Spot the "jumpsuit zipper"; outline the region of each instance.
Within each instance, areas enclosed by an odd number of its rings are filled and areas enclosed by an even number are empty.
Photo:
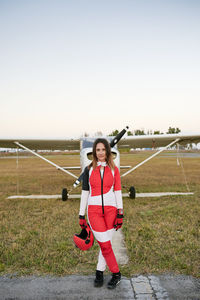
[[[104,170],[106,169],[103,169],[103,177],[101,174],[101,170],[98,171],[100,171],[101,183],[101,191],[102,205],[102,212],[104,216],[104,206],[103,191],[103,184]]]

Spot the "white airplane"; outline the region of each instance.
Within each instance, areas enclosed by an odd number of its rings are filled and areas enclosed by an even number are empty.
[[[20,148],[25,150],[44,160],[58,169],[75,178],[76,180],[73,186],[74,189],[82,180],[82,173],[86,166],[87,166],[91,163],[92,151],[92,147],[94,142],[97,137],[93,138],[89,137],[84,137],[80,139],[61,139],[57,140],[25,139],[0,139],[0,148]],[[179,134],[144,135],[136,136],[129,136],[123,137],[128,129],[128,126],[120,132],[116,137],[109,136],[105,137],[110,143],[115,164],[119,169],[127,168],[132,168],[120,177],[124,177],[145,163],[165,150],[176,144],[185,145],[189,143],[200,143],[200,135],[198,134],[189,135]],[[61,167],[37,153],[36,150],[80,150],[80,167]],[[161,149],[134,167],[128,166],[120,166],[120,154],[117,148],[157,148],[163,147]],[[62,200],[67,200],[70,196],[67,189],[65,187],[62,192]],[[135,189],[132,185],[129,190],[129,194],[124,195],[135,199]],[[79,178],[68,170],[81,169],[81,173]]]

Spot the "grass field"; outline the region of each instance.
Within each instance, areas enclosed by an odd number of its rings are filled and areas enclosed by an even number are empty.
[[[80,231],[78,223],[79,200],[69,200],[65,202],[58,200],[8,200],[6,196],[20,194],[60,194],[63,187],[71,187],[75,179],[58,171],[51,166],[35,157],[30,156],[29,158],[19,158],[18,167],[15,158],[0,158],[0,274],[53,274],[57,275],[76,274],[92,274],[96,267],[97,256],[99,248],[96,242],[90,252],[82,252],[75,248],[72,239],[74,233]],[[158,198],[137,198],[133,200],[124,197],[124,204],[125,216],[123,230],[129,257],[129,264],[120,268],[124,276],[129,276],[140,273],[155,273],[172,272],[182,274],[189,274],[200,278],[200,158],[183,158],[185,178],[181,167],[176,165],[176,157],[160,156],[152,160],[123,179],[122,183],[124,193],[131,184],[135,186],[137,192],[179,191],[187,192],[185,177],[189,188],[193,192],[194,196],[181,196]],[[63,166],[79,165],[79,155],[54,155],[47,158]],[[121,154],[121,165],[134,165],[149,156],[150,152],[141,152],[134,154]],[[74,193],[80,192],[80,187]]]

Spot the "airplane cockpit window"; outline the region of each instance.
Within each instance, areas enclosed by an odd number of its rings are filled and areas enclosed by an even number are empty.
[[[83,138],[82,141],[82,146],[83,150],[85,148],[92,148],[93,146],[93,144],[96,139],[97,138]],[[107,138],[110,143],[111,141],[113,138],[114,137],[110,137],[108,138]]]
[[[87,158],[92,161],[93,160],[93,156],[91,152],[89,153],[87,153]]]
[[[116,158],[117,154],[118,153],[112,152],[112,156],[113,160]]]
[[[94,140],[90,139],[83,139],[82,142],[82,146],[83,150],[85,148],[92,148],[93,146]]]

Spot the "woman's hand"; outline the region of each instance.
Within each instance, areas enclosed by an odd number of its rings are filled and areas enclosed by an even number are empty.
[[[85,216],[83,216],[79,215],[79,224],[81,227],[83,229],[87,227],[87,222],[86,224]]]
[[[124,218],[123,213],[123,209],[118,209],[117,211],[117,215],[114,223],[114,227],[116,230],[116,231],[120,228],[122,227],[123,223],[123,216]]]

